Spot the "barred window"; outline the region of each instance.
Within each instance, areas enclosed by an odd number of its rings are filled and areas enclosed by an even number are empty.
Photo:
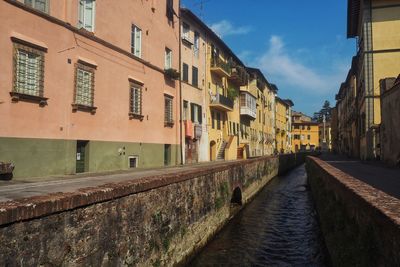
[[[142,112],[142,87],[139,85],[131,82],[130,85],[130,116],[133,117],[137,118],[141,118]]]
[[[165,102],[165,116],[164,120],[166,125],[169,126],[174,123],[173,118],[173,98],[170,96],[166,95],[164,96]]]
[[[85,65],[81,63],[77,63],[76,68],[76,74],[75,97],[75,104],[84,106],[89,107],[93,107],[94,101],[94,68]]]
[[[14,44],[14,86],[13,91],[17,93],[34,96],[42,97],[43,95],[44,65],[44,52],[38,50],[30,47],[19,44]]]
[[[48,13],[49,9],[49,0],[24,0],[24,3],[29,6],[42,12]]]

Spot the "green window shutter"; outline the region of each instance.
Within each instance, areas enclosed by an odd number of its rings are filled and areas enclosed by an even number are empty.
[[[187,64],[185,63],[183,63],[183,75],[182,80],[186,82],[188,82],[188,72],[189,68]]]
[[[202,124],[202,107],[200,106],[198,106],[198,120],[199,124]]]
[[[194,114],[195,104],[191,103],[190,105],[191,113],[191,121],[194,122],[195,122]]]

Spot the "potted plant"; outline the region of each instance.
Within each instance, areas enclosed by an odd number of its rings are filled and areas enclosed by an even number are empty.
[[[238,97],[238,94],[239,96],[238,90],[237,90],[234,88],[228,88],[227,93],[227,97],[233,101]]]
[[[165,69],[164,71],[165,75],[171,79],[176,80],[178,80],[180,76],[180,73],[176,70],[172,68],[168,68],[170,69]]]

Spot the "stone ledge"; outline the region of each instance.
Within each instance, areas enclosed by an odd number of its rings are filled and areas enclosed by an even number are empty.
[[[389,195],[367,184],[336,168],[324,161],[314,157],[308,157],[306,166],[309,184],[314,199],[326,245],[332,259],[332,266],[400,266],[400,221],[400,200]]]
[[[0,226],[17,222],[45,216],[52,214],[74,209],[123,197],[181,182],[198,177],[217,172],[228,171],[235,167],[241,167],[253,163],[275,158],[278,157],[267,156],[253,159],[228,162],[224,162],[199,170],[178,170],[174,173],[165,175],[149,176],[133,180],[116,183],[111,183],[100,186],[83,188],[77,191],[68,193],[54,193],[41,196],[26,198],[0,203]]]
[[[331,176],[331,178],[336,180],[341,184],[348,190],[361,199],[380,213],[396,224],[400,227],[400,200],[389,195],[384,192],[377,189],[365,183],[334,167],[328,163],[320,159],[315,157],[309,156],[308,158],[313,161],[323,170]]]

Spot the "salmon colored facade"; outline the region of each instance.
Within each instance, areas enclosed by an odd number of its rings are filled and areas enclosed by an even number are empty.
[[[84,6],[94,19],[81,27],[79,13],[80,4],[92,2],[75,0],[61,1],[49,1],[44,13],[17,1],[1,0],[0,5],[0,41],[1,53],[0,68],[4,74],[0,76],[0,161],[11,162],[15,165],[14,177],[20,177],[68,174],[83,171],[97,171],[127,169],[131,167],[149,167],[176,164],[180,162],[179,91],[179,81],[167,75],[164,70],[169,63],[171,69],[179,70],[179,21],[176,15],[179,9],[179,1],[137,1],[121,0],[117,3],[111,0],[93,1],[95,7]],[[40,53],[42,60],[42,92],[40,97],[34,97],[18,92],[16,70],[25,71],[15,62],[30,53]],[[76,104],[79,74],[77,69],[81,66],[91,74],[92,97],[86,96],[93,103],[88,107]],[[140,40],[135,46],[140,45],[139,57],[134,55],[137,51],[132,48],[133,28],[140,29]],[[132,85],[138,88],[135,104],[132,104]],[[132,105],[138,106],[140,101],[140,109],[131,110]],[[27,77],[34,77],[27,70]],[[88,26],[89,30],[79,28]],[[91,17],[85,13],[86,19]]]

